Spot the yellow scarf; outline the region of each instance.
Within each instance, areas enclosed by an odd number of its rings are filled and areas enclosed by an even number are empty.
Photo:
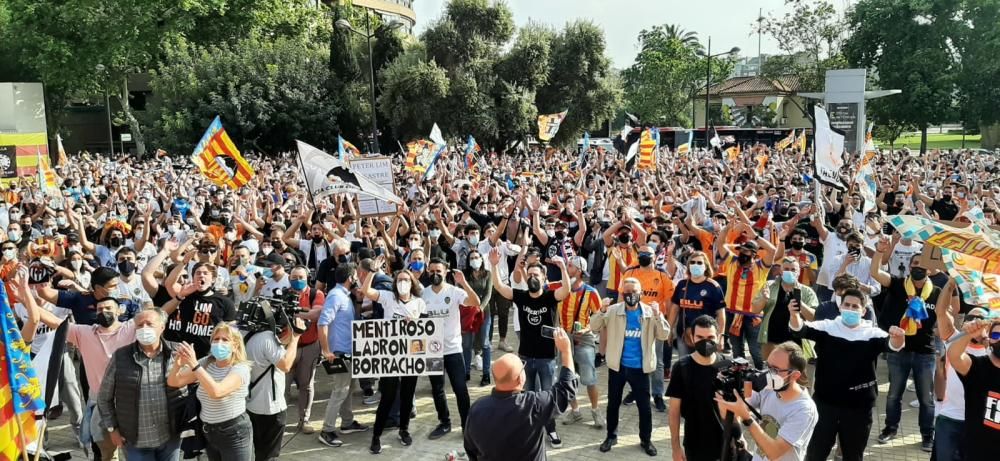
[[[907,297],[908,300],[913,298],[916,294],[916,290],[911,277],[907,277],[904,282],[904,286]],[[921,289],[920,297],[926,302],[932,292],[933,284],[927,279]]]

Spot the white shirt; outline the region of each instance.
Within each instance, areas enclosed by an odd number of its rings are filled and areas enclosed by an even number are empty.
[[[492,265],[488,263],[488,256],[494,248],[499,248],[501,255],[500,261],[497,266],[498,272],[498,278],[502,281],[509,282],[510,272],[508,262],[508,256],[516,256],[520,250],[519,246],[510,244],[510,243],[502,240],[498,240],[496,247],[490,244],[489,239],[483,239],[479,244],[477,249],[484,259],[484,265],[487,271],[492,270]]]
[[[145,308],[148,304],[152,304],[152,300],[142,285],[141,277],[133,275],[131,281],[126,281],[123,277],[119,277],[119,283],[116,291],[114,297],[120,300],[129,300],[134,301],[139,304],[140,308]]]
[[[285,398],[285,373],[276,367],[273,368],[273,373],[267,370],[270,366],[285,358],[286,350],[278,341],[277,337],[270,331],[263,331],[252,336],[246,345],[246,353],[251,366],[251,383],[259,378],[259,382],[253,389],[249,389],[250,396],[246,404],[247,411],[260,415],[273,415],[285,410],[287,406]],[[272,394],[272,375],[273,379],[274,392]]]
[[[377,302],[382,305],[384,313],[384,319],[388,320],[391,319],[405,318],[416,319],[427,312],[427,308],[423,299],[414,297],[406,302],[399,302],[392,291],[378,290],[379,298]]]
[[[261,290],[260,295],[266,297],[275,297],[275,291],[279,289],[283,291],[286,289],[290,288],[290,281],[287,273],[282,275],[282,278],[278,280],[272,278],[268,278]]]
[[[961,381],[957,373],[950,364],[946,361],[946,384],[944,400],[937,404],[938,414],[957,421],[964,421],[965,415],[965,406],[964,385]],[[988,354],[988,349],[981,347],[974,347],[970,344],[966,349],[966,353],[974,357],[984,356]]]
[[[435,293],[432,286],[424,287],[421,296],[426,305],[427,313],[430,318],[443,319],[443,335],[445,347],[443,355],[460,354],[462,350],[460,307],[467,299],[467,293],[462,289],[443,281],[440,292]]]
[[[870,271],[872,261],[870,257],[862,255],[860,259],[855,263],[849,264],[846,269],[846,273],[850,274],[857,278],[860,284],[871,289],[867,296],[872,297],[877,296],[881,291],[882,285],[872,277]],[[834,268],[834,274],[835,276],[848,254],[844,253],[836,256],[829,261]],[[828,261],[824,260],[824,265]]]
[[[838,256],[847,253],[847,245],[845,241],[837,236],[834,232],[828,232],[827,237],[823,242],[823,263],[817,276],[817,285],[823,286],[832,289],[832,282],[839,268],[840,261],[834,263],[834,259]]]
[[[893,277],[904,278],[909,275],[909,268],[912,257],[922,251],[923,245],[921,242],[911,241],[910,245],[905,245],[901,242],[897,243],[888,261],[888,271]]]

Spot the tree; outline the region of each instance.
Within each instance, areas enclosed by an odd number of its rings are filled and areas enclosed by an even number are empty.
[[[983,134],[982,147],[989,149],[1000,143],[995,137],[995,133],[1000,129],[1000,113],[997,109],[1000,104],[1000,88],[995,83],[1000,80],[1000,62],[995,55],[1000,47],[1000,0],[964,0],[962,16],[963,20],[955,30],[953,42],[961,56],[958,63],[957,82],[961,96],[959,102],[962,109],[962,121],[969,125],[978,124]]]
[[[387,65],[379,75],[381,91],[378,101],[379,110],[392,124],[398,139],[406,140],[427,135],[428,127],[432,125],[441,111],[440,107],[447,96],[450,82],[444,70],[433,61],[427,62],[424,58],[424,52],[418,46],[408,50]]]
[[[166,48],[163,62],[153,73],[151,84],[156,96],[147,113],[153,137],[168,151],[186,151],[201,136],[209,122],[217,115],[236,144],[240,149],[273,152],[294,149],[296,138],[321,146],[330,142],[330,127],[335,126],[338,106],[333,103],[335,96],[328,91],[329,70],[327,65],[328,53],[326,46],[287,38],[269,40],[258,37],[250,37],[237,43],[206,46],[193,45],[182,41]]]
[[[539,113],[545,114],[568,110],[568,115],[563,121],[557,134],[550,142],[555,145],[576,145],[578,137],[582,135],[584,130],[614,116],[622,101],[622,89],[610,75],[610,62],[605,53],[605,43],[603,31],[590,21],[577,21],[567,25],[553,41],[547,82],[538,89],[535,100]]]
[[[883,88],[900,88],[904,93],[885,98],[879,105],[882,123],[912,124],[922,131],[921,152],[926,151],[927,126],[944,122],[954,114],[956,53],[948,36],[956,29],[957,5],[949,0],[928,0],[920,3],[901,0],[861,0],[848,15],[852,33],[843,50],[851,64],[871,68],[877,73],[876,83]]]
[[[704,80],[707,76],[706,60],[697,54],[701,46],[696,46],[677,37],[679,28],[671,25],[661,25],[639,32],[639,51],[634,64],[623,72],[625,99],[625,106],[630,113],[638,114],[642,120],[667,126],[692,126],[690,105],[697,102],[696,92],[705,86]],[[712,68],[713,81],[721,81],[730,73],[732,64],[728,59],[718,57],[712,59]],[[691,36],[689,32],[681,36]]]
[[[826,71],[845,67],[846,63],[842,55],[844,32],[848,27],[829,0],[785,0],[786,8],[791,9],[780,17],[770,15],[759,24],[761,32],[770,35],[778,44],[779,49],[786,55],[769,56],[762,65],[761,75],[767,78],[774,78],[781,75],[798,75],[800,82],[800,91],[823,91]]]
[[[698,38],[697,32],[689,31],[685,31],[681,26],[673,24],[667,24],[669,25],[662,26],[666,34],[669,39],[675,39],[681,42],[684,46],[692,48],[696,52],[704,49]]]

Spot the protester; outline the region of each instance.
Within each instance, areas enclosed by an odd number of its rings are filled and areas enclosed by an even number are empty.
[[[997,429],[998,419],[998,400],[996,396],[1000,393],[1000,323],[995,318],[967,321],[963,326],[963,335],[952,342],[948,350],[949,362],[961,379],[965,394],[965,428],[964,457],[971,460],[988,459],[995,455],[995,449],[1000,440],[1000,433]],[[974,357],[964,352],[974,339],[983,344],[989,344],[990,354]]]
[[[763,319],[759,334],[759,341],[762,345],[763,356],[769,356],[776,345],[788,341],[792,341],[801,345],[800,339],[794,336],[789,327],[789,312],[795,311],[808,320],[812,320],[818,303],[815,294],[812,289],[799,283],[800,267],[797,259],[790,257],[784,257],[781,262],[781,274],[780,279],[768,282],[764,289],[760,290],[752,302],[754,310],[763,315]]]
[[[275,324],[281,330],[279,334],[272,330],[266,330],[250,332],[244,337],[247,359],[251,366],[250,374],[251,380],[248,390],[247,413],[253,426],[254,458],[264,461],[270,461],[278,458],[286,420],[285,382],[287,373],[291,372],[298,353],[298,343],[305,326],[300,319],[295,320],[299,323]]]
[[[606,422],[599,409],[599,390],[597,386],[596,353],[596,336],[590,327],[590,316],[599,310],[602,302],[597,289],[584,282],[587,266],[586,260],[579,256],[571,257],[566,271],[572,283],[569,296],[559,302],[558,311],[561,327],[571,337],[573,344],[573,359],[577,366],[579,384],[585,386],[590,404],[590,415],[596,428],[603,428]],[[571,402],[572,411],[566,414],[563,424],[570,425],[582,420],[584,416],[580,413],[578,400],[574,398]]]
[[[624,386],[629,384],[636,401],[640,419],[639,426],[641,447],[648,456],[656,456],[657,451],[651,440],[652,418],[650,407],[650,383],[649,376],[656,368],[656,355],[653,350],[657,341],[667,340],[670,329],[661,311],[640,302],[643,287],[637,279],[629,278],[622,282],[622,302],[608,307],[602,307],[601,311],[591,317],[591,328],[596,331],[608,330],[607,362],[609,370],[607,424],[607,437],[599,448],[601,452],[608,452],[617,443],[619,414]]]
[[[316,364],[321,356],[317,323],[325,301],[325,295],[317,289],[307,286],[308,271],[306,267],[300,265],[293,268],[290,274],[290,289],[299,295],[299,307],[306,311],[299,316],[309,324],[298,340],[298,350],[295,356],[292,367],[292,378],[297,386],[298,429],[308,435],[315,433],[316,429],[310,422],[311,411],[315,393],[315,384]]]

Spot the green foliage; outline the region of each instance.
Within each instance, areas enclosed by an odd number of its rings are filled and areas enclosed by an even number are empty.
[[[639,32],[639,51],[634,64],[623,72],[626,106],[628,111],[651,123],[666,126],[690,126],[691,102],[697,102],[696,92],[702,88],[707,74],[707,61],[697,53],[702,49],[690,32],[685,33],[673,25],[661,25]],[[712,68],[713,84],[725,80],[732,68],[732,63],[723,57],[712,58]]]
[[[425,136],[429,126],[436,122],[436,118],[442,111],[440,106],[448,95],[450,82],[444,70],[433,61],[426,62],[422,48],[416,47],[405,52],[387,65],[379,75],[381,92],[378,102],[380,112],[391,121],[397,138],[404,142],[413,138]]]
[[[886,97],[871,106],[877,123],[911,124],[921,129],[946,121],[954,114],[955,76],[957,55],[951,45],[949,36],[957,27],[957,4],[948,0],[930,0],[919,2],[899,0],[863,0],[857,4],[848,17],[852,33],[844,48],[845,55],[852,64],[873,69],[877,72],[877,82],[880,87],[903,89],[902,94]]]
[[[556,37],[552,45],[551,58],[548,66],[549,74],[546,84],[539,88],[536,95],[536,103],[539,113],[544,114],[568,110],[568,115],[563,121],[557,134],[550,142],[555,145],[576,145],[577,139],[587,129],[613,117],[621,104],[623,90],[610,75],[610,63],[605,54],[604,32],[591,21],[577,21],[567,25]]]
[[[781,17],[771,16],[764,19],[760,26],[760,30],[774,39],[785,55],[771,56],[767,57],[762,66],[761,75],[772,79],[782,75],[797,75],[800,81],[800,91],[806,92],[823,91],[825,84],[825,75],[828,70],[848,67],[842,53],[844,33],[848,26],[828,0],[785,0],[786,8],[791,9]]]
[[[240,149],[272,152],[293,149],[296,138],[318,145],[330,143],[330,131],[336,120],[336,105],[332,103],[334,97],[327,89],[329,71],[327,67],[328,49],[324,46],[306,43],[290,38],[271,40],[251,37],[234,44],[199,46],[181,42],[166,48],[163,63],[155,70],[151,84],[157,97],[151,105],[148,115],[153,134],[160,142],[160,146],[172,152],[186,152],[200,137],[213,117],[220,115],[225,128]]]
[[[963,0],[964,11],[962,16],[967,22],[956,28],[953,40],[961,56],[957,78],[957,83],[961,91],[961,120],[973,123],[979,122],[983,127],[1000,122],[1000,88],[997,84],[1000,79],[1000,62],[997,58],[997,50],[1000,50],[1000,0]]]

